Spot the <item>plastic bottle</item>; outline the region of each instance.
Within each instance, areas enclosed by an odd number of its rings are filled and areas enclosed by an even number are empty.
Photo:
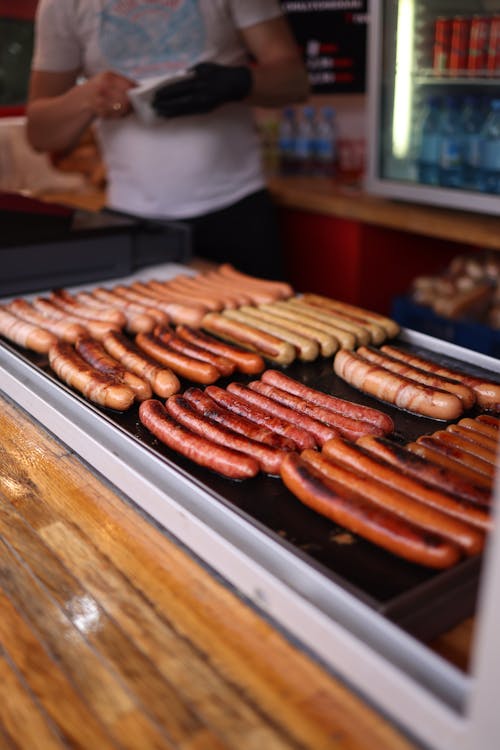
[[[278,138],[278,156],[280,167],[280,173],[287,175],[295,173],[295,162],[296,120],[295,112],[292,107],[288,107],[283,110],[279,125]]]
[[[489,112],[481,131],[480,137],[479,176],[479,188],[481,191],[495,194],[500,194],[500,99],[496,98],[490,102]]]
[[[444,101],[444,105],[440,120],[440,149],[439,172],[439,182],[441,186],[449,188],[464,188],[464,172],[462,152],[463,144],[463,137],[462,124],[460,116],[461,100],[453,96],[447,96]]]
[[[461,114],[463,173],[464,188],[476,190],[479,189],[479,166],[480,150],[481,130],[485,120],[485,115],[482,97],[477,96],[465,96],[463,107]]]
[[[332,106],[326,105],[319,109],[315,123],[315,142],[314,146],[315,158],[315,173],[322,176],[332,177],[336,174],[337,156],[337,145],[336,112]]]
[[[315,109],[311,106],[304,106],[301,115],[297,128],[295,142],[295,157],[297,165],[297,169],[300,174],[310,174],[314,171],[315,147],[315,126],[314,122],[315,116]]]
[[[418,181],[423,184],[434,185],[439,185],[439,168],[441,136],[439,131],[440,127],[441,109],[441,102],[439,97],[433,96],[428,99],[422,118],[418,147],[417,166]]]

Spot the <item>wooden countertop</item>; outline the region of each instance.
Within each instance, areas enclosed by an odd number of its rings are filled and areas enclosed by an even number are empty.
[[[500,216],[494,216],[397,201],[371,195],[356,186],[319,177],[271,177],[267,183],[275,201],[279,206],[348,219],[422,235],[496,250],[500,250]],[[43,199],[89,210],[99,210],[105,203],[105,193],[91,191],[71,194],[63,193],[46,194]]]
[[[291,643],[157,527],[12,402],[0,394],[0,644],[0,684],[0,747],[19,750],[72,748],[108,750],[258,750],[411,750],[415,746],[364,702]],[[470,619],[432,645],[448,658],[462,667],[467,661],[473,623]]]

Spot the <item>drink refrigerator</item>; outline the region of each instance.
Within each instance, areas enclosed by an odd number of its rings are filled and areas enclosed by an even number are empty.
[[[368,60],[368,150],[367,189],[372,193],[392,198],[498,215],[500,211],[500,36],[500,0],[371,0]],[[441,122],[429,135],[426,120],[431,106],[440,109]],[[464,112],[466,105],[476,121],[472,130]],[[493,187],[485,175],[485,166],[493,171]],[[497,135],[496,140],[491,137],[491,122],[494,117]],[[488,116],[490,123],[486,146],[485,126]],[[427,161],[433,162],[431,175]]]

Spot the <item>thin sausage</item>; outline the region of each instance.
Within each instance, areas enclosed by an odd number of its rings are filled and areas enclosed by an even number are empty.
[[[105,375],[89,365],[75,350],[71,344],[63,342],[58,342],[50,348],[48,355],[50,366],[60,379],[83,394],[86,398],[99,405],[121,411],[127,410],[133,403],[135,396],[134,392],[125,385],[116,383],[114,379]]]
[[[159,440],[170,448],[198,464],[231,479],[240,480],[252,478],[259,473],[259,464],[255,459],[238,451],[227,448],[192,432],[173,420],[161,402],[154,399],[150,399],[141,403],[139,410],[139,417],[142,424]]]
[[[151,332],[155,326],[156,322],[152,316],[144,313],[134,312],[127,305],[124,299],[125,304],[115,299],[105,302],[92,294],[87,292],[80,292],[75,295],[76,299],[89,307],[100,309],[107,309],[112,308],[117,310],[122,313],[125,319],[125,328],[129,333],[147,332]]]
[[[296,357],[296,348],[287,342],[253,327],[231,319],[220,313],[208,313],[202,320],[201,327],[210,332],[226,340],[249,349],[272,361],[284,366],[291,363]]]
[[[391,417],[379,410],[342,399],[310,387],[277,370],[267,369],[261,376],[262,381],[293,394],[304,400],[350,418],[367,422],[376,426],[386,435],[394,431],[394,423]]]
[[[373,476],[369,476],[338,461],[334,463],[322,453],[311,451],[304,451],[300,456],[306,461],[332,481],[340,493],[349,495],[355,493],[360,496],[422,528],[440,535],[457,545],[469,556],[477,554],[484,548],[484,533],[459,519],[446,514],[436,507],[426,504],[402,491],[381,482]]]
[[[198,302],[206,307],[208,311],[219,311],[223,309],[224,305],[219,299],[193,290],[189,290],[182,285],[178,283],[179,277],[174,277],[176,278],[162,283],[152,279],[144,284],[152,292],[154,292],[162,298],[183,300],[185,302],[187,297],[193,301]]]
[[[276,323],[265,320],[259,317],[259,315],[254,313],[253,308],[244,306],[237,310],[228,310],[224,313],[229,318],[251,326],[267,333],[291,344],[297,351],[298,357],[303,361],[313,361],[319,356],[319,346],[315,340],[301,335]]]
[[[383,346],[382,350],[395,357],[421,368],[442,376],[460,381],[474,390],[478,404],[483,408],[495,411],[500,411],[500,383],[496,383],[449,368],[443,366],[419,356],[408,354],[395,347]]]
[[[357,349],[357,354],[365,359],[389,370],[394,373],[401,375],[423,385],[452,393],[460,398],[464,409],[469,409],[475,404],[476,400],[475,394],[472,389],[457,381],[442,377],[412,366],[375,349],[367,347],[361,347]]]
[[[240,293],[233,286],[231,289],[209,282],[203,277],[199,275],[189,277],[187,276],[177,276],[172,281],[168,282],[169,288],[183,290],[184,294],[188,295],[192,294],[197,296],[201,299],[206,298],[218,303],[218,309],[229,308],[235,308],[242,304],[246,304],[250,301],[245,295]],[[214,305],[209,308],[215,310]]]
[[[387,338],[387,331],[381,325],[370,320],[359,313],[355,314],[340,310],[334,301],[327,298],[319,297],[313,294],[304,294],[301,298],[305,302],[313,307],[318,307],[331,313],[337,317],[363,327],[367,330],[373,343],[378,345],[384,342]]]
[[[353,444],[342,439],[335,439],[324,444],[322,452],[329,460],[347,467],[352,471],[360,473],[410,496],[419,501],[483,530],[489,529],[491,525],[491,519],[488,509],[479,507],[475,504],[460,498],[416,478],[402,472],[394,466],[359,445]]]
[[[53,318],[73,323],[78,323],[84,327],[92,337],[101,340],[108,332],[120,330],[116,324],[107,321],[103,321],[95,319],[84,319],[75,315],[68,313],[60,308],[51,301],[40,297],[33,299],[33,304],[41,313]]]
[[[339,435],[337,429],[307,415],[298,412],[293,408],[284,405],[253,388],[248,387],[237,383],[230,383],[227,388],[231,392],[247,401],[251,404],[260,408],[270,414],[288,422],[296,427],[303,429],[312,435],[316,444],[321,445],[327,440]]]
[[[293,322],[296,321],[300,324],[305,324],[314,327],[335,338],[339,343],[341,347],[352,350],[357,346],[357,338],[351,333],[330,323],[328,324],[311,315],[307,314],[307,310],[303,307],[298,308],[289,301],[277,301],[272,305],[283,315]]]
[[[447,429],[434,432],[432,437],[446,444],[464,451],[485,461],[491,464],[496,465],[497,452],[484,447],[473,441],[463,438],[461,435]]]
[[[480,422],[490,426],[498,432],[500,431],[500,418],[495,417],[491,415],[479,415],[476,419]]]
[[[392,338],[398,335],[400,331],[400,326],[395,320],[358,306],[353,305],[317,295],[311,294],[303,294],[304,299],[310,302],[314,301],[318,303],[326,300],[329,305],[333,306],[340,311],[367,319],[379,325],[386,330],[388,336]]]
[[[254,352],[249,352],[232,344],[224,343],[210,335],[203,332],[184,325],[180,325],[176,327],[176,333],[185,340],[215,354],[226,358],[233,362],[238,370],[244,374],[255,375],[263,371],[265,367],[264,359],[258,354]]]
[[[281,450],[297,450],[297,446],[294,441],[229,410],[221,406],[211,397],[207,393],[196,387],[191,387],[184,391],[183,396],[200,414],[213,420],[232,430],[252,439]]]
[[[286,298],[292,296],[294,292],[293,288],[287,282],[264,279],[247,274],[238,270],[229,263],[223,263],[216,269],[216,273],[222,277],[230,280],[231,282],[239,284],[243,288],[249,287],[252,289],[261,289],[269,291],[277,296],[281,298]]]
[[[488,436],[476,430],[467,428],[460,424],[454,424],[447,426],[446,430],[459,436],[465,440],[467,440],[477,444],[487,449],[497,455],[498,451],[498,441],[494,440]]]
[[[460,416],[464,410],[461,400],[453,394],[416,383],[409,379],[391,372],[364,359],[357,354],[346,350],[341,350],[335,355],[334,364],[335,373],[351,385],[363,392],[408,411],[435,419],[446,420],[451,420]]]
[[[104,288],[97,288],[93,290],[93,294],[99,299],[110,304],[114,304],[121,309],[127,312],[146,316],[153,319],[157,324],[164,325],[168,324],[169,320],[169,316],[164,312],[146,302],[142,304],[129,298],[124,294]]]
[[[495,441],[498,441],[498,431],[491,425],[480,420],[480,416],[487,416],[485,415],[480,415],[474,419],[466,418],[461,419],[458,424],[465,429],[472,430],[474,434],[479,433]]]
[[[449,441],[446,441],[434,436],[424,435],[417,439],[417,443],[433,449],[461,463],[477,472],[485,475],[492,480],[495,474],[495,466],[456,446]]]
[[[360,326],[343,319],[336,317],[334,313],[307,304],[300,297],[295,297],[286,302],[292,307],[302,314],[319,321],[327,325],[351,334],[355,339],[356,345],[365,345],[371,342],[371,337],[368,331]]]
[[[200,414],[183,396],[177,394],[168,398],[165,405],[170,415],[178,422],[195,433],[204,437],[216,443],[241,452],[254,458],[258,462],[260,470],[265,473],[273,475],[278,475],[285,452],[259,442],[235,432],[211,419]]]
[[[206,312],[213,310],[217,307],[216,301],[195,296],[187,291],[183,292],[176,292],[171,289],[164,288],[162,293],[154,289],[148,284],[139,282],[135,282],[130,285],[130,289],[142,295],[152,303],[159,303],[162,307],[164,303],[170,304],[174,303],[182,305],[201,307]]]
[[[135,342],[140,349],[162,365],[174,371],[178,375],[194,382],[206,384],[213,383],[219,379],[221,374],[212,364],[198,360],[171,349],[159,338],[153,334],[137,334],[135,338]]]
[[[253,381],[248,384],[249,388],[264,396],[297,412],[302,419],[306,417],[312,419],[316,422],[314,434],[319,443],[323,443],[325,438],[320,430],[321,423],[333,429],[341,435],[351,440],[355,440],[364,435],[371,434],[380,435],[385,434],[381,429],[374,425],[360,420],[356,420],[308,402],[293,394],[262,381]],[[313,430],[309,427],[309,431]]]
[[[152,397],[152,390],[150,385],[147,381],[133,373],[128,371],[124,366],[115,359],[109,355],[101,343],[87,336],[79,338],[75,344],[75,348],[78,353],[84,360],[98,371],[127,386],[132,389],[138,401],[142,401]]]
[[[182,323],[199,327],[206,311],[206,306],[197,303],[191,304],[182,304],[182,303],[157,299],[152,299],[128,287],[119,285],[113,288],[113,291],[131,301],[154,309],[158,309],[167,315],[169,320],[175,323]]]
[[[118,328],[122,328],[126,323],[125,317],[120,310],[108,307],[103,309],[94,307],[89,307],[75,299],[68,291],[62,288],[52,290],[50,295],[53,302],[64,310],[79,317],[101,320],[115,324]]]
[[[142,352],[122,334],[115,332],[111,332],[104,337],[103,342],[104,347],[109,354],[121,363],[124,367],[150,383],[154,393],[161,397],[166,398],[180,390],[180,383],[176,375],[169,368],[162,368],[153,360]]]
[[[196,360],[200,360],[204,362],[209,363],[217,369],[222,376],[229,376],[233,374],[236,368],[235,363],[229,359],[213,353],[187,341],[172,331],[164,327],[156,326],[153,332],[163,343],[167,344],[170,348]]]
[[[64,319],[60,319],[50,318],[43,314],[24,299],[20,298],[12,300],[5,308],[16,316],[34,325],[51,332],[57,338],[70,343],[74,343],[80,335],[87,335],[87,330],[82,324],[70,322]]]
[[[39,353],[47,353],[51,347],[57,342],[57,338],[54,334],[38,325],[23,320],[12,314],[4,307],[0,307],[0,333],[11,341],[25,348],[30,349]]]
[[[284,483],[299,500],[312,509],[352,532],[397,555],[415,563],[435,568],[447,568],[458,562],[460,555],[458,548],[438,535],[428,532],[353,492],[348,493],[340,492],[332,481],[295,453],[289,453],[284,458],[281,468],[281,476]]]
[[[316,441],[311,433],[286,421],[275,416],[262,408],[258,407],[255,402],[251,403],[242,397],[242,386],[237,383],[232,383],[225,389],[215,386],[208,386],[204,391],[221,406],[257,424],[265,427],[291,440],[301,449],[316,447]],[[253,395],[258,397],[258,393]]]
[[[288,329],[296,332],[317,342],[322,356],[327,357],[332,355],[337,351],[340,345],[338,339],[313,326],[290,319],[284,315],[279,313],[282,312],[271,304],[266,305],[262,305],[254,309],[256,315],[258,314],[263,320],[267,320]]]
[[[453,494],[467,501],[488,508],[491,503],[491,494],[489,489],[485,488],[484,483],[476,484],[472,478],[471,482],[461,474],[456,472],[453,467],[446,467],[427,458],[423,454],[414,452],[387,439],[374,437],[366,437],[359,440],[357,444],[396,467],[403,474],[412,476],[418,480],[424,481],[442,490]]]
[[[453,458],[449,455],[436,449],[432,446],[417,442],[411,442],[405,447],[410,451],[433,462],[453,471],[467,478],[472,484],[484,487],[491,495],[492,483],[491,478],[482,473],[475,470],[460,461]]]

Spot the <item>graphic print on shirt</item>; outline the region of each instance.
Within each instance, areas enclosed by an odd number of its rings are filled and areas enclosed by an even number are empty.
[[[203,15],[200,10],[198,0],[164,0],[160,2],[148,2],[148,0],[108,0],[104,5],[100,17],[100,43],[101,51],[110,68],[137,80],[178,71],[189,67],[199,61],[205,48],[205,27]]]

